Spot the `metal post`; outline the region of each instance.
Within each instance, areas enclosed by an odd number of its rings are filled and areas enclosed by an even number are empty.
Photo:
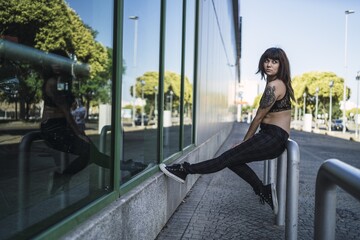
[[[269,166],[269,160],[265,160],[264,162],[263,177],[263,184],[266,185],[270,182],[268,182],[269,178],[268,176],[269,170],[268,172]]]
[[[307,95],[305,91],[303,94],[304,101],[303,110],[303,116],[306,114],[306,97]],[[305,118],[303,117],[303,121],[304,119]]]
[[[285,239],[297,239],[298,229],[298,207],[299,185],[299,173],[300,153],[298,144],[294,140],[289,139],[287,143],[287,157],[288,161],[287,168],[287,173],[286,196],[286,224]]]
[[[129,18],[130,20],[134,20],[134,39],[133,43],[134,47],[133,52],[133,59],[134,77],[134,83],[132,91],[133,92],[133,96],[132,113],[132,126],[135,126],[135,114],[136,110],[135,106],[136,96],[136,89],[135,91],[136,85],[136,79],[135,75],[136,73],[137,57],[137,49],[138,31],[138,21],[139,17],[137,16],[130,16]]]
[[[111,131],[111,125],[104,125],[102,129],[100,135],[99,151],[103,153],[107,152],[106,151],[106,140],[107,132]],[[103,167],[99,167],[98,170],[98,189],[104,189],[105,187],[105,170]]]
[[[65,208],[70,204],[69,187],[69,182],[68,182],[64,184],[64,190],[66,191],[62,191],[60,196],[61,202],[61,208]],[[69,157],[68,153],[64,152],[60,152],[61,166],[61,172],[63,172],[65,170],[69,163]]]
[[[360,71],[358,71],[357,74],[356,78],[357,82],[357,98],[356,109],[356,113],[355,118],[356,116],[355,123],[356,125],[355,136],[357,140],[359,137],[358,129],[359,119],[359,115],[358,111],[359,107],[359,89],[360,75]]]
[[[269,159],[268,172],[269,172],[268,175],[268,184],[271,183],[275,183],[276,181],[275,175],[276,167],[276,159],[271,159],[270,161]]]
[[[287,173],[286,175],[287,167],[287,150],[286,150],[278,157],[277,164],[277,186],[276,184],[279,208],[278,213],[276,216],[275,223],[276,225],[281,226],[285,225],[286,202],[286,179]]]
[[[28,220],[28,212],[25,210],[26,208],[25,204],[28,202],[28,191],[30,186],[29,177],[29,164],[30,150],[32,142],[36,141],[41,139],[40,131],[33,131],[35,132],[30,132],[24,135],[19,145],[18,171],[18,220],[17,229],[22,231],[27,224]]]
[[[332,82],[331,80],[329,84],[330,90],[330,96],[329,111],[329,119],[328,128],[331,133],[332,128],[331,130],[332,114],[332,88],[334,84],[333,80]]]
[[[319,87],[317,87],[316,90],[316,102],[315,117],[315,129],[318,130],[318,118],[317,120],[318,116],[318,101]]]
[[[346,129],[346,89],[347,71],[347,67],[348,69],[347,62],[347,49],[348,25],[348,15],[354,13],[356,13],[352,10],[346,10],[345,13],[345,52],[345,60],[344,58],[345,66],[345,73],[343,91],[343,125],[344,125],[343,129],[343,133],[345,133]]]
[[[329,159],[322,164],[317,174],[315,196],[315,208],[314,231],[314,240],[335,240],[336,213],[336,185],[340,186],[344,190],[360,201],[360,170],[340,161],[336,159]]]

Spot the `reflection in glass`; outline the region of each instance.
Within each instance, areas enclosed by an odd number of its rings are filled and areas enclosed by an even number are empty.
[[[45,229],[94,200],[108,193],[111,189],[110,172],[112,149],[110,142],[111,123],[111,107],[113,5],[111,1],[88,1],[70,0],[68,1],[49,1],[45,4],[41,1],[6,1],[6,11],[0,11],[0,128],[1,132],[0,141],[0,239],[15,237],[19,234],[23,237],[29,237]]]
[[[166,9],[167,14],[166,15],[165,60],[164,95],[164,110],[163,114],[164,118],[163,123],[163,134],[164,132],[163,141],[163,148],[164,158],[168,157],[180,150],[180,107],[181,85],[181,53],[182,45],[181,47],[182,31],[182,1],[177,0],[167,2]]]
[[[141,172],[146,170],[157,164],[157,153],[158,131],[157,118],[158,114],[157,107],[157,103],[159,80],[159,57],[160,7],[160,1],[148,0],[124,0],[123,53],[124,67],[122,81],[122,106],[121,111],[123,143],[123,157],[120,165],[129,164],[130,168],[126,171],[121,171],[121,184],[131,179]]]

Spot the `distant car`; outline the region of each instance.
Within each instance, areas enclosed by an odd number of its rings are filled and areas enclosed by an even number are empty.
[[[338,120],[333,120],[331,126],[331,130],[336,131],[343,131],[344,125],[343,126],[343,121],[340,119],[336,119]],[[347,132],[347,127],[346,130]]]
[[[136,115],[135,118],[134,122],[136,126],[140,126],[142,121],[141,115]],[[149,122],[149,120],[148,116],[144,115],[143,117],[144,121],[144,125],[147,126]]]

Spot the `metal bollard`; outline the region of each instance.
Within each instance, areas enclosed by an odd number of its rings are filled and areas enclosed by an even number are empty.
[[[102,129],[100,135],[99,151],[103,153],[105,153],[106,149],[106,140],[107,132],[111,131],[111,125],[105,125]],[[101,167],[99,167],[98,172],[98,189],[104,189],[105,185],[105,169]]]
[[[340,187],[348,193],[360,201],[360,170],[336,159],[328,159],[323,163],[318,171],[316,182],[315,199],[315,208],[314,231],[314,239],[319,240],[331,240],[335,239],[336,213],[336,186]]]
[[[28,211],[24,210],[26,209],[25,203],[28,202],[28,195],[27,191],[28,191],[30,187],[29,174],[29,164],[30,150],[32,142],[36,141],[41,139],[41,135],[40,131],[33,131],[35,132],[30,132],[24,135],[19,145],[18,169],[18,214],[18,218],[17,229],[20,230],[24,229],[28,222]]]
[[[269,184],[269,176],[268,178],[269,174],[269,160],[265,160],[264,163],[263,178],[263,184],[265,185]]]
[[[278,157],[277,164],[277,187],[276,185],[277,191],[278,200],[279,208],[277,216],[276,214],[275,224],[279,226],[284,226],[285,224],[286,203],[286,185],[287,165],[287,150],[286,150]]]
[[[275,221],[276,225],[285,225],[285,239],[297,239],[298,217],[298,206],[299,184],[299,170],[300,154],[298,145],[294,140],[289,139],[287,143],[287,149],[278,157],[277,162],[277,191],[279,207],[279,211],[276,217]],[[269,176],[274,176],[275,168],[273,167],[268,167],[268,174],[267,172],[268,180],[267,180],[269,184],[274,177]]]
[[[276,157],[275,159],[266,160],[264,163],[264,169],[263,184],[266,185],[271,183],[275,183],[276,181],[275,175],[276,169],[276,159],[277,161]]]
[[[286,196],[286,224],[285,239],[297,239],[298,229],[298,208],[299,186],[299,173],[300,153],[298,144],[294,140],[289,139],[287,145],[287,173]]]

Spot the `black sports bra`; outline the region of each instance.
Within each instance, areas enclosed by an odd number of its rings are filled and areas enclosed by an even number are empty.
[[[272,107],[269,111],[270,112],[279,112],[289,110],[291,110],[291,105],[290,96],[288,92],[287,90],[285,96],[281,99],[276,101]]]

